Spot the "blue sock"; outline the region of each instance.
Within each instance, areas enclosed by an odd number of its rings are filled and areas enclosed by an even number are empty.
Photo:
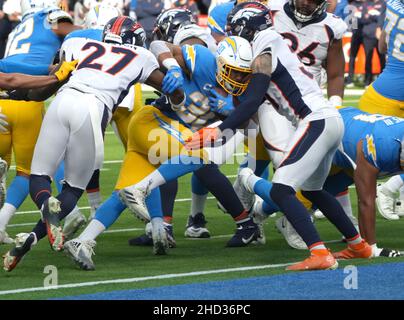
[[[160,188],[154,188],[146,199],[146,203],[149,213],[151,219],[158,217],[163,217],[162,207],[161,202]]]
[[[184,155],[182,155],[171,158],[162,164],[158,169],[158,170],[167,182],[178,178],[188,173],[195,171],[199,169],[204,165],[203,160],[197,157],[193,157]]]
[[[255,183],[254,188],[254,192],[261,197],[264,201],[263,209],[265,213],[269,215],[278,211],[280,211],[279,207],[277,206],[270,196],[270,193],[272,189],[272,183],[269,181],[264,179],[260,179]]]
[[[7,191],[7,194],[5,202],[10,204],[14,206],[15,208],[19,208],[29,194],[29,178],[24,176],[16,176],[13,180],[9,187]]]
[[[53,178],[54,178],[54,180],[56,187],[58,191],[58,193],[61,193],[63,185],[62,186],[61,182],[64,178],[64,161],[62,161],[58,167],[56,172]]]
[[[269,163],[271,163],[267,160],[257,160],[256,163],[256,168],[254,174],[266,180],[268,180],[269,176]]]
[[[404,174],[401,174],[400,177],[404,182]]]
[[[101,222],[105,227],[105,228],[109,228],[118,218],[122,212],[127,208],[120,200],[118,195],[118,191],[114,191],[108,199],[104,202],[102,204],[97,210],[95,215],[95,219]]]
[[[192,191],[193,194],[202,195],[204,195],[208,193],[208,189],[203,185],[198,177],[194,174],[193,173],[191,181]]]

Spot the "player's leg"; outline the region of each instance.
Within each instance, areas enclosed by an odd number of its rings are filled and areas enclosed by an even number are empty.
[[[32,157],[36,141],[41,127],[44,110],[44,104],[40,102],[5,101],[2,105],[3,110],[9,114],[10,119],[10,123],[12,127],[11,134],[11,140],[14,152],[16,167],[16,175],[9,186],[4,205],[0,212],[1,221],[0,226],[0,231],[3,227],[5,229],[9,221],[27,197],[29,192],[29,177]]]
[[[8,224],[16,209],[13,205],[5,203],[6,197],[6,183],[7,171],[11,161],[12,142],[12,138],[11,131],[5,133],[1,132],[0,135],[0,245],[5,244],[12,243],[13,239],[9,237],[6,232],[6,228]],[[5,108],[2,108],[2,113],[6,115],[8,123],[12,125],[12,118],[10,112],[6,112]]]

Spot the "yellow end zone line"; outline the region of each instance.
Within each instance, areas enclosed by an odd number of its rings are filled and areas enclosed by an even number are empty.
[[[38,292],[45,291],[66,289],[86,287],[114,284],[118,284],[133,283],[157,280],[181,278],[207,275],[225,273],[241,272],[246,271],[278,268],[285,267],[292,264],[297,263],[295,262],[291,263],[275,264],[262,265],[260,266],[253,266],[233,268],[221,269],[208,270],[184,273],[176,273],[132,278],[120,279],[114,279],[108,280],[96,281],[77,283],[73,283],[56,286],[46,287],[37,287],[8,290],[0,291],[0,295],[17,294],[32,292]]]

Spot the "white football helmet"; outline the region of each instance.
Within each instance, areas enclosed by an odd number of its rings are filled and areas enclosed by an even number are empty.
[[[217,64],[216,80],[226,92],[234,96],[239,96],[244,92],[248,85],[249,79],[248,75],[251,74],[252,49],[248,41],[240,37],[234,36],[227,37],[218,44],[217,54],[216,58]]]
[[[30,14],[41,10],[45,8],[52,7],[60,7],[60,0],[22,0],[20,1],[21,9],[21,15],[24,16],[27,14]]]
[[[91,8],[88,12],[85,19],[85,25],[87,29],[103,29],[104,27],[111,19],[122,15],[121,11],[118,8],[103,4],[97,5]]]

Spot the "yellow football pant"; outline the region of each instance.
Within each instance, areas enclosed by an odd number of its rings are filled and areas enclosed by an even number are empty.
[[[207,156],[203,150],[196,150],[192,152],[188,152],[184,147],[185,140],[192,136],[193,132],[179,122],[166,116],[156,108],[152,106],[145,106],[134,115],[131,119],[128,128],[128,146],[115,189],[119,190],[130,185],[138,183],[155,170],[165,161],[171,158],[183,154],[207,160]]]
[[[366,90],[363,95],[360,99],[358,108],[363,111],[375,114],[380,114],[390,116],[394,116],[404,118],[404,101],[400,101],[387,98],[376,92],[376,91],[371,84]]]
[[[14,151],[17,172],[23,173],[29,176],[30,172],[31,163],[35,146],[40,130],[45,110],[43,102],[30,102],[6,100],[0,100],[0,112],[6,115],[10,131],[6,133],[0,133],[0,157],[6,160],[9,165],[11,160],[11,151]]]

